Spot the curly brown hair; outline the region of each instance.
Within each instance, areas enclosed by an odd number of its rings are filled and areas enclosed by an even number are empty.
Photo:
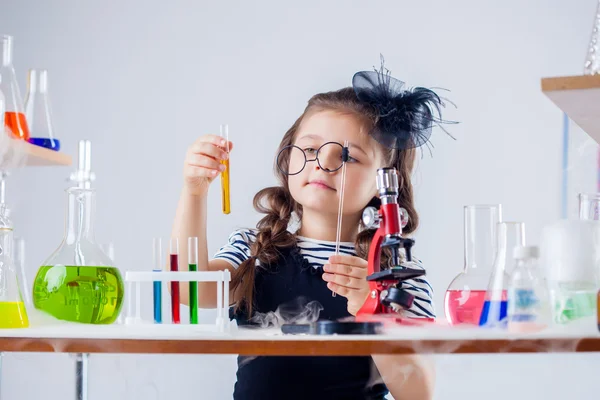
[[[302,206],[294,200],[289,190],[287,178],[276,164],[273,169],[281,185],[262,189],[255,195],[253,203],[256,210],[266,215],[257,223],[256,240],[250,245],[251,257],[243,262],[235,271],[232,277],[232,291],[239,291],[240,300],[236,305],[236,310],[244,309],[250,317],[252,312],[256,268],[277,262],[283,250],[296,246],[296,236],[287,229],[294,212],[300,219],[302,215]],[[283,137],[276,154],[284,147],[292,144],[302,121],[309,113],[327,110],[340,112],[356,116],[364,123],[368,133],[377,122],[378,117],[374,110],[360,102],[351,86],[340,90],[313,95],[303,113]],[[418,225],[418,216],[414,204],[411,176],[416,153],[415,149],[397,150],[380,146],[385,166],[397,168],[401,184],[398,200],[399,204],[409,213],[409,224],[403,229],[403,233],[413,233]],[[362,229],[355,239],[356,255],[367,260],[368,251],[375,229]],[[381,201],[375,196],[366,206],[379,207]],[[381,261],[386,265],[390,263],[390,258],[384,254]],[[279,160],[285,164],[290,160]]]

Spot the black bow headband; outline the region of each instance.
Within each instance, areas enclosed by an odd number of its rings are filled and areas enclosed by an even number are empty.
[[[445,132],[452,137],[440,124],[449,122],[441,120],[441,107],[445,107],[443,99],[430,89],[419,87],[412,89],[404,89],[405,83],[390,76],[390,71],[384,68],[384,61],[382,56],[380,70],[358,72],[353,76],[352,84],[359,101],[373,108],[377,114],[378,120],[371,134],[378,142],[387,147],[395,149],[405,149],[419,147],[428,142],[431,135],[432,126],[436,124]]]

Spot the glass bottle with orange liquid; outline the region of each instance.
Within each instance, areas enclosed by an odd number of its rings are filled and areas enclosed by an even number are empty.
[[[13,41],[13,37],[8,35],[2,35],[0,38],[0,58],[1,56],[0,73],[1,78],[0,85],[0,89],[3,93],[5,98],[5,125],[14,137],[28,141],[30,134],[24,111],[24,104],[20,93],[15,71],[12,63]]]
[[[13,328],[27,328],[29,324],[26,308],[19,287],[17,275],[12,253],[13,249],[13,226],[7,214],[7,209],[5,204],[0,204],[0,329]]]

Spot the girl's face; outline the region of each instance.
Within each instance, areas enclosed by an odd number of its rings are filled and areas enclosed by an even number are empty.
[[[341,164],[341,147],[330,144],[321,148],[326,142],[335,142],[343,145],[346,139],[349,143],[349,160],[346,166],[346,180],[344,196],[344,214],[360,213],[372,198],[377,195],[376,180],[376,170],[382,166],[382,155],[375,140],[363,130],[363,124],[356,116],[333,111],[320,111],[308,115],[302,120],[293,144],[304,150],[307,160],[314,160],[318,154],[319,161],[307,161],[305,168],[298,174],[288,176],[288,184],[292,196],[303,208],[323,213],[337,214],[341,182],[342,169],[329,173],[325,169],[333,170]],[[289,168],[299,170],[304,162],[304,156],[296,150],[290,154]]]

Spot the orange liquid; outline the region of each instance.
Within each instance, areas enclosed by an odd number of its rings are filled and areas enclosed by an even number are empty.
[[[5,124],[15,138],[19,138],[24,140],[28,140],[30,136],[29,130],[26,119],[24,113],[10,112],[5,112]]]
[[[226,168],[221,174],[222,198],[222,210],[224,214],[230,214],[230,184],[229,177],[230,179],[229,170],[229,159],[225,160],[221,160],[221,162]]]

